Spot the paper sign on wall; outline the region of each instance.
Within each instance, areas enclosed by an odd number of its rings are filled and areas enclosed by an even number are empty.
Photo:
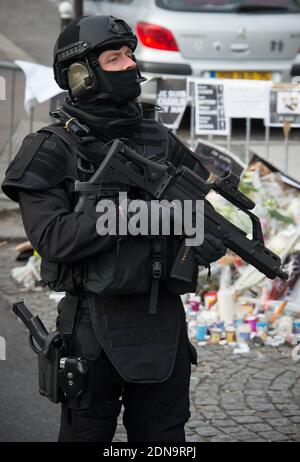
[[[276,84],[271,89],[269,96],[269,111],[265,122],[266,126],[281,127],[286,123],[289,123],[291,127],[300,127],[300,88],[299,84]]]
[[[230,118],[252,118],[265,119],[267,115],[268,110],[269,92],[272,85],[271,81],[234,80],[232,79],[227,81],[224,90],[224,97],[226,113]]]
[[[195,81],[194,85],[195,107],[195,134],[229,135],[229,121],[225,110],[224,97],[224,81],[213,79],[207,80]]]

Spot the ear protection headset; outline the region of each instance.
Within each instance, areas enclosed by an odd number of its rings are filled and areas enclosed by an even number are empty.
[[[68,84],[73,97],[77,98],[83,95],[91,92],[96,89],[97,85],[97,81],[95,75],[91,69],[89,65],[88,60],[85,62],[81,61],[73,63],[70,66],[67,73]]]

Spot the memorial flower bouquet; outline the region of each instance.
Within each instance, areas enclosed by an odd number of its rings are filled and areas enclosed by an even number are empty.
[[[287,248],[290,253],[298,240],[300,224],[300,196],[298,188],[288,186],[282,181],[280,172],[265,172],[264,176],[258,168],[254,169],[248,168],[241,178],[239,189],[255,202],[256,206],[252,211],[260,220],[266,245],[277,254],[285,258]],[[198,278],[198,286],[207,289],[216,289],[218,279],[222,264],[230,265],[232,270],[232,281],[237,283],[238,290],[261,283],[265,280],[264,275],[254,268],[242,262],[240,258],[228,251],[225,257],[213,265],[211,288],[207,280],[206,271],[200,270]],[[248,237],[252,239],[252,223],[248,216],[222,197],[213,191],[207,197],[218,212],[231,222],[247,233]]]

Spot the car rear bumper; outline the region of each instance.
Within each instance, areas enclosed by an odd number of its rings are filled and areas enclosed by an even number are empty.
[[[189,64],[167,63],[144,62],[138,62],[139,68],[141,72],[153,74],[164,74],[182,76],[189,76],[193,74],[192,68]]]

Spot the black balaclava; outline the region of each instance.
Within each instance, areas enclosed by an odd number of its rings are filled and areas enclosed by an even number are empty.
[[[69,113],[88,125],[94,133],[102,136],[104,135],[110,138],[125,137],[131,137],[137,130],[142,120],[143,116],[140,104],[135,99],[140,95],[141,90],[137,68],[133,68],[125,71],[103,71],[97,62],[100,71],[97,77],[99,93],[90,97],[85,97],[75,100],[69,97],[64,104],[64,109]],[[105,86],[101,83],[105,80]],[[99,72],[93,71],[97,74]]]
[[[94,99],[108,99],[117,103],[124,104],[134,101],[141,93],[141,87],[140,82],[147,80],[141,76],[138,66],[127,70],[117,71],[107,71],[102,69],[98,61],[99,56],[105,51],[110,50],[118,50],[126,45],[131,48],[130,43],[124,43],[122,44],[110,45],[92,52],[89,58],[90,65],[96,77],[98,86],[97,90],[99,94],[94,96]],[[135,58],[133,54],[132,59],[135,63]],[[88,97],[84,99],[88,102]]]
[[[137,130],[142,120],[143,116],[140,104],[136,102],[136,98],[141,95],[141,87],[140,82],[144,80],[141,75],[137,67],[126,70],[118,71],[106,71],[101,68],[98,61],[98,57],[103,51],[110,50],[119,49],[127,43],[122,44],[111,45],[104,49],[94,51],[89,59],[90,64],[97,80],[97,93],[74,100],[71,97],[69,101],[65,103],[64,108],[70,112],[70,102],[72,107],[72,115],[76,114],[76,118],[83,120],[92,129],[94,133],[111,138],[123,137],[127,138],[132,136]]]
[[[76,100],[70,99],[64,104],[64,109],[88,125],[95,134],[112,138],[123,137],[127,138],[132,136],[137,131],[138,127],[142,120],[142,111],[139,103],[136,102],[136,98],[140,95],[141,91],[140,81],[140,75],[136,67],[134,68],[122,71],[104,71],[100,66],[98,60],[99,53],[95,55],[91,60],[93,71],[96,76],[98,85],[98,90],[97,94],[80,98]],[[108,49],[121,49],[120,44],[117,48],[112,46]]]
[[[128,70],[122,71],[102,71],[106,78],[109,82],[113,90],[113,94],[119,99],[120,103],[124,102],[124,103],[132,101],[136,99],[141,93],[141,87],[139,81],[139,77],[137,68],[133,68]]]

